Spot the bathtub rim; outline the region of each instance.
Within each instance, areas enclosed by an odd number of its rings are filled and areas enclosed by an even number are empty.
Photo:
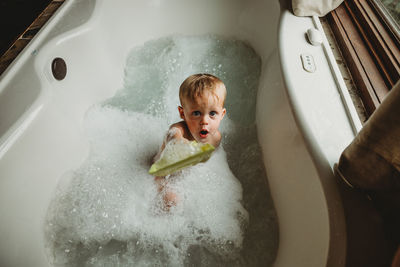
[[[74,5],[82,3],[82,1],[76,0],[65,0],[59,6],[51,15],[49,19],[42,25],[38,31],[32,38],[14,58],[6,68],[0,75],[0,96],[14,80],[22,68],[30,64],[33,66],[33,72],[39,72],[36,66],[37,62],[37,57],[41,50],[46,48],[50,44],[57,45],[65,39],[71,37],[70,31],[76,32],[71,35],[78,35],[84,31],[90,30],[91,13],[86,21],[80,21],[76,24],[72,26],[68,25],[64,27],[57,27],[74,7]],[[51,94],[47,87],[49,79],[39,79],[41,86],[38,91],[36,97],[31,100],[30,105],[26,106],[19,116],[0,136],[0,160],[7,152],[31,124],[41,112],[41,111],[48,101]],[[49,61],[48,72],[51,73]],[[50,74],[50,79],[56,79]],[[91,4],[88,0],[86,4]]]
[[[8,85],[15,77],[18,73],[37,52],[41,44],[46,41],[47,37],[54,27],[68,10],[74,0],[65,0],[44,24],[31,40],[18,54],[0,75],[0,96]],[[23,133],[29,126],[42,109],[47,97],[46,98],[47,93],[43,90],[39,90],[37,97],[31,102],[31,104],[19,117],[0,137],[0,160],[13,144]]]
[[[279,21],[278,40],[279,60],[284,63],[280,64],[285,91],[293,117],[313,161],[317,171],[321,179],[321,185],[323,186],[329,213],[330,235],[328,257],[326,266],[345,266],[347,254],[347,234],[344,210],[334,171],[335,166],[330,163],[323,152],[324,148],[317,143],[314,133],[309,124],[309,120],[305,117],[304,108],[299,101],[294,95],[296,88],[295,79],[284,73],[289,73],[286,64],[289,60],[285,57],[283,49],[283,44],[286,40],[282,33],[284,29],[287,19],[294,16],[289,8],[282,8],[280,20]],[[362,124],[348,91],[325,34],[318,16],[308,17],[316,29],[323,33],[323,41],[321,45],[328,63],[348,119],[347,122],[350,126],[355,137],[362,127]],[[340,235],[342,232],[344,236]]]
[[[24,65],[29,58],[29,56],[33,56],[37,52],[36,48],[40,46],[48,37],[50,33],[54,28],[54,27],[63,17],[67,13],[69,9],[72,5],[75,0],[65,0],[59,7],[43,25],[31,40],[21,51],[8,66],[5,70],[0,76],[0,84],[5,84],[9,82],[15,75],[18,69],[19,70],[23,64]]]

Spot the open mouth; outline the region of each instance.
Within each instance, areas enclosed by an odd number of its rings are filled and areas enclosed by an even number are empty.
[[[201,130],[200,133],[200,137],[203,138],[207,137],[208,133],[208,131],[206,130]]]

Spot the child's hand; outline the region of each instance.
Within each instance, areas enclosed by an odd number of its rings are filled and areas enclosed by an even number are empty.
[[[168,143],[165,148],[160,155],[159,159],[152,165],[149,171],[149,174],[160,176],[164,176],[169,175],[182,169],[187,167],[192,166],[198,163],[207,161],[210,157],[215,148],[212,145],[208,144],[199,143],[195,141],[192,141],[186,144],[186,143],[180,140],[176,140]]]

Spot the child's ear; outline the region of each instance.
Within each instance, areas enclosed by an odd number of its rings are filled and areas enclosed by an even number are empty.
[[[180,106],[178,106],[178,109],[180,116],[181,119],[185,119],[184,115],[184,111],[182,107]]]
[[[222,111],[222,115],[221,120],[223,118],[226,113],[226,109],[224,107]]]

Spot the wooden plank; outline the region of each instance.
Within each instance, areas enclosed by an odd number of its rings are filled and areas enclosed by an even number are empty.
[[[357,30],[354,26],[350,17],[344,5],[341,5],[328,16],[329,21],[336,38],[341,49],[354,80],[361,94],[362,99],[369,115],[379,106],[380,102],[375,93],[374,85],[367,74],[366,69],[380,75],[379,71],[377,70],[373,61],[369,56],[369,54]],[[368,55],[367,59],[363,59],[361,55],[365,55],[366,53]]]

